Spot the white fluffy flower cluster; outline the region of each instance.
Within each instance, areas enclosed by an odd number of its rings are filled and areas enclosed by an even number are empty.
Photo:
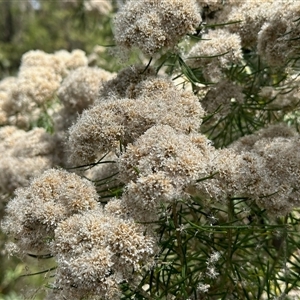
[[[297,186],[300,179],[300,175],[298,167],[300,162],[300,158],[298,150],[299,146],[299,134],[284,125],[277,125],[263,129],[252,135],[243,137],[234,144],[232,148],[239,152],[244,158],[246,152],[250,156],[255,157],[256,161],[256,166],[249,161],[249,169],[244,171],[247,176],[257,173],[251,192],[250,189],[251,185],[244,183],[244,190],[249,192],[256,200],[258,205],[268,211],[268,213],[277,216],[282,216],[287,214],[300,205],[299,199],[299,190]],[[241,182],[243,178],[236,178]]]
[[[2,228],[6,233],[11,235],[21,254],[47,255],[54,256],[58,264],[52,297],[59,298],[69,297],[75,299],[86,297],[100,296],[106,299],[117,299],[120,293],[119,283],[129,280],[133,271],[138,271],[142,268],[151,266],[155,248],[155,241],[153,237],[145,234],[143,226],[135,223],[133,219],[119,217],[114,214],[104,210],[98,203],[98,195],[93,184],[75,174],[60,170],[50,169],[32,181],[28,188],[21,188],[16,191],[16,197],[10,201],[6,209],[6,216],[2,223]]]
[[[129,49],[133,47],[139,48],[144,54],[151,55],[157,52],[164,47],[169,49],[175,46],[183,36],[189,33],[193,33],[201,20],[200,13],[195,1],[191,0],[162,0],[158,1],[154,0],[144,0],[134,1],[127,1],[115,17],[115,39],[118,45],[125,49]]]
[[[241,40],[239,34],[231,33],[227,30],[223,29],[218,29],[216,30],[211,30],[207,33],[202,35],[202,40],[195,44],[187,55],[186,60],[188,65],[194,68],[202,68],[204,75],[208,81],[212,82],[216,82],[222,78],[222,70],[226,68],[232,64],[238,63],[242,58],[241,44]]]
[[[28,132],[26,132],[14,126],[5,126],[0,129],[0,150],[3,154],[0,160],[0,194],[12,194],[16,188],[27,186],[32,178],[39,175],[44,171],[56,164],[55,147],[55,139],[42,128],[35,128]]]
[[[104,87],[105,91],[101,92],[98,101],[89,109],[84,111],[78,120],[69,130],[69,136],[68,145],[71,150],[69,160],[74,164],[80,164],[93,163],[104,153],[108,151],[116,151],[121,146],[126,146],[134,141],[146,131],[154,125],[168,125],[181,132],[196,132],[200,125],[204,112],[196,96],[189,92],[181,91],[176,89],[171,80],[153,76],[146,76],[140,72],[142,79],[129,83],[125,92],[125,98],[119,98],[118,91],[114,93],[113,85],[122,86],[122,84],[115,84],[118,82],[115,78]],[[125,76],[117,76],[119,81],[129,81]],[[136,76],[138,77],[140,69],[136,69]],[[108,95],[102,97],[102,93]],[[130,79],[133,74],[129,73]]]
[[[239,37],[241,45],[244,49],[253,49],[257,47],[258,53],[270,66],[283,66],[291,59],[295,58],[299,52],[298,38],[299,34],[299,26],[298,22],[300,15],[300,8],[299,1],[268,0],[262,1],[258,0],[246,1],[240,1],[230,0],[222,3],[214,3],[217,1],[207,1],[206,9],[214,11],[213,18],[207,18],[206,21],[211,24],[227,24],[226,29],[229,32]],[[203,6],[203,3],[199,5]]]
[[[196,182],[196,180],[210,175],[210,162],[212,161],[215,151],[205,136],[196,133],[190,134],[179,132],[167,125],[156,125],[149,129],[131,145],[129,145],[124,153],[119,160],[120,177],[127,185],[122,199],[126,207],[137,220],[142,221],[146,221],[155,220],[158,216],[159,207],[163,204],[166,206],[176,199],[185,198],[189,195],[185,192],[186,187]]]
[[[39,50],[33,50],[26,53],[22,56],[20,68],[16,77],[5,79],[0,82],[0,125],[15,125],[21,128],[26,129],[30,128],[30,125],[38,119],[46,105],[55,98],[55,94],[59,87],[63,79],[71,71],[79,67],[87,66],[88,59],[82,50],[73,50],[71,53],[64,50],[59,51],[53,54],[49,54]]]

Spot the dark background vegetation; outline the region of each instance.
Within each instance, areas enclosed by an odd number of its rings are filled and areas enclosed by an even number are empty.
[[[84,0],[77,0],[77,2],[71,2],[52,0],[0,0],[0,79],[8,76],[12,76],[16,75],[20,62],[21,57],[26,51],[39,49],[49,53],[62,49],[70,51],[74,49],[83,49],[88,55],[92,52],[95,45],[100,45],[105,46],[113,44],[111,28],[111,16],[117,8],[117,3],[112,1],[113,9],[111,13],[106,15],[102,15],[96,11],[86,11],[84,8]],[[113,63],[108,63],[111,59],[107,51],[105,51],[100,67],[111,69],[115,67]]]

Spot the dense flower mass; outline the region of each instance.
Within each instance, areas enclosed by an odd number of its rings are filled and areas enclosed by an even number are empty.
[[[212,22],[219,23],[223,24],[230,23],[227,27],[231,32],[236,33],[240,35],[243,47],[252,47],[257,43],[258,33],[260,30],[262,25],[277,11],[281,9],[281,5],[280,4],[281,0],[277,1],[268,0],[264,1],[257,0],[249,1],[240,1],[230,0],[230,2],[227,6],[225,3],[224,9],[220,10],[220,12],[216,14],[216,18]]]
[[[26,109],[30,110],[30,105],[36,104],[41,105],[53,97],[54,93],[59,87],[63,77],[72,69],[87,65],[87,59],[83,51],[77,50],[71,54],[67,52],[59,52],[56,54],[48,54],[41,51],[30,51],[24,54],[22,58],[20,70],[18,76],[16,89],[13,92],[12,98],[17,110]]]
[[[50,169],[32,181],[30,185],[25,188],[21,188],[16,191],[16,197],[10,201],[6,209],[7,216],[3,224],[4,231],[12,235],[22,252],[40,253],[45,251],[49,251],[49,242],[54,238],[54,231],[58,223],[70,216],[81,211],[93,209],[97,207],[97,194],[93,185],[87,181],[74,174],[61,170]]]
[[[190,51],[187,56],[187,62],[191,67],[196,68],[203,68],[203,71],[208,80],[208,81],[217,82],[222,76],[222,68],[226,68],[232,64],[237,63],[242,59],[241,43],[240,36],[237,34],[230,33],[229,31],[222,29],[215,30],[211,30],[206,34],[202,34],[202,40],[195,44]]]
[[[298,168],[299,164],[299,155],[297,150],[299,146],[299,134],[283,125],[277,125],[263,129],[252,135],[243,137],[235,143],[232,147],[240,152],[244,155],[243,151],[248,150],[250,154],[256,156],[261,162],[255,169],[261,169],[259,181],[257,177],[257,187],[253,190],[252,194],[256,195],[257,203],[271,214],[276,215],[286,215],[294,208],[299,206],[299,191],[297,187],[300,177]]]
[[[57,159],[55,153],[55,141],[51,135],[46,132],[43,128],[36,128],[28,132],[26,132],[14,126],[5,126],[0,129],[0,136],[1,140],[0,145],[0,150],[3,154],[0,159],[0,189],[1,193],[13,194],[14,190],[19,187],[27,186],[32,178],[41,174],[42,172],[56,164]]]
[[[2,230],[14,237],[15,244],[19,247],[20,254],[44,254],[54,256],[58,264],[52,297],[59,298],[70,297],[78,299],[85,297],[101,296],[105,299],[117,299],[120,295],[119,284],[124,281],[131,280],[133,271],[137,272],[152,265],[155,252],[155,239],[150,235],[146,235],[143,226],[135,223],[133,219],[126,217],[121,217],[112,212],[104,211],[97,201],[98,196],[93,184],[75,174],[62,170],[50,169],[32,181],[29,187],[16,190],[16,197],[10,201],[6,209],[6,216],[2,223]]]
[[[163,0],[159,1],[153,0],[132,1],[127,1],[116,16],[114,21],[115,25],[115,39],[118,45],[126,49],[136,47],[146,54],[151,55],[157,52],[163,47],[170,48],[174,47],[183,36],[189,33],[193,33],[195,29],[200,23],[201,19],[199,11],[195,1],[191,0]]]
[[[99,156],[108,151],[116,151],[122,145],[127,145],[135,140],[148,129],[155,125],[168,125],[181,132],[194,132],[198,130],[204,112],[196,96],[189,92],[181,91],[177,90],[170,80],[162,78],[151,78],[150,78],[128,88],[126,97],[130,95],[134,98],[126,98],[116,99],[113,94],[110,99],[106,99],[97,103],[89,109],[84,111],[81,116],[77,121],[69,130],[69,137],[68,144],[71,151],[69,160],[76,164],[94,163]]]
[[[120,158],[118,163],[120,171],[119,177],[123,182],[128,183],[123,198],[124,202],[136,219],[148,219],[155,218],[156,213],[161,203],[170,203],[175,199],[186,197],[185,189],[188,185],[193,184],[196,180],[209,175],[211,170],[210,164],[214,156],[214,149],[210,144],[206,137],[200,134],[192,134],[188,135],[181,133],[166,125],[157,125],[148,130],[131,145],[128,146],[126,151]]]
[[[56,100],[56,93],[62,82],[63,78],[67,76],[69,72],[78,68],[87,66],[88,60],[85,54],[82,50],[73,50],[71,53],[64,50],[60,50],[53,54],[49,54],[39,50],[31,50],[22,56],[20,69],[16,77],[5,79],[0,82],[0,125],[15,125],[20,128],[27,130],[31,127],[33,123],[37,122],[41,114],[45,113],[45,107]],[[46,113],[52,113],[51,111]]]
[[[64,140],[65,136],[65,132],[76,120],[83,110],[88,108],[95,102],[98,97],[98,93],[104,82],[114,77],[114,74],[95,67],[94,68],[83,66],[69,72],[60,85],[59,89],[57,91],[57,95],[63,106],[54,116],[56,131],[62,136],[61,139]]]
[[[299,47],[297,41],[299,34],[299,26],[298,22],[300,15],[300,10],[299,1],[287,1],[279,0],[273,1],[269,0],[263,1],[258,0],[252,1],[233,1],[226,2],[217,12],[211,23],[230,23],[227,27],[229,31],[240,36],[242,47],[250,49],[257,46],[258,52],[266,62],[273,66],[283,66],[288,59],[295,58],[299,52]]]
[[[298,1],[293,3],[291,8],[289,10],[283,3],[282,12],[281,10],[276,13],[268,20],[264,24],[258,34],[258,52],[270,66],[284,66],[287,60],[293,59],[299,55],[300,51],[298,40],[300,32],[300,28],[298,22],[300,14],[300,5]]]
[[[102,87],[99,92],[99,97],[97,101],[98,103],[113,96],[117,98],[132,98],[131,95],[130,90],[134,89],[136,85],[143,81],[151,78],[156,77],[156,72],[154,68],[150,67],[146,68],[142,65],[135,65],[123,69],[117,74],[116,78],[110,80],[104,83]]]
[[[81,113],[83,109],[84,109],[93,104],[98,96],[99,90],[103,82],[109,80],[114,75],[110,73],[99,68],[81,67],[75,70],[71,71],[61,84],[57,92],[58,96],[62,102],[65,109],[72,112],[76,112]]]
[[[154,252],[155,240],[150,236],[144,235],[142,226],[135,223],[132,219],[124,220],[108,213],[99,208],[92,211],[87,211],[82,214],[77,214],[60,223],[55,230],[55,238],[52,244],[53,251],[56,255],[59,266],[57,270],[55,286],[60,292],[57,294],[68,295],[79,299],[84,296],[100,296],[104,299],[119,299],[120,295],[118,284],[126,280],[130,279],[132,271],[151,266]]]

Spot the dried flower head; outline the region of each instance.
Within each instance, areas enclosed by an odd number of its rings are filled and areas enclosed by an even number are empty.
[[[120,71],[116,77],[104,83],[102,87],[99,92],[99,97],[98,101],[100,102],[106,99],[110,99],[113,95],[116,98],[132,98],[127,95],[127,89],[129,88],[131,89],[140,82],[152,77],[156,77],[156,73],[154,68],[148,67],[146,70],[144,66],[134,65],[136,66],[131,66],[124,69]]]
[[[274,13],[281,9],[280,1],[266,0],[263,1],[259,0],[253,0],[249,1],[231,1],[230,5],[227,5],[226,8],[221,11],[215,22],[220,23],[232,23],[226,27],[230,30],[230,32],[239,34],[241,39],[241,43],[244,48],[254,47],[257,42],[257,36],[262,26],[267,20],[271,18]]]
[[[98,96],[99,90],[104,82],[112,78],[112,74],[99,68],[80,67],[75,70],[71,71],[61,84],[57,92],[58,96],[62,102],[66,110],[68,110],[70,114],[81,113],[84,109],[93,104]]]
[[[70,161],[78,164],[94,162],[102,153],[109,151],[114,151],[119,148],[120,144],[127,145],[135,140],[148,129],[154,125],[163,124],[169,125],[181,132],[196,132],[201,124],[201,117],[205,114],[197,98],[190,92],[178,91],[170,80],[159,78],[150,79],[143,81],[129,92],[138,98],[132,99],[117,99],[113,98],[100,102],[88,110],[85,110],[77,121],[69,130],[69,139],[68,143],[69,147],[73,151],[70,155]]]
[[[181,0],[143,0],[141,1],[127,1],[117,14],[114,21],[115,27],[115,39],[118,45],[125,49],[129,49],[133,47],[137,47],[145,54],[152,55],[164,47],[168,49],[174,47],[183,36],[189,33],[193,33],[195,29],[200,23],[201,19],[199,11],[195,1],[191,0],[179,1]]]
[[[41,128],[36,128],[28,132],[18,129],[13,126],[5,126],[0,129],[0,139],[1,137],[0,149],[1,153],[6,153],[0,159],[0,191],[12,194],[16,188],[26,186],[29,184],[30,179],[40,174],[47,169],[52,167],[55,163],[55,145],[53,137],[46,132]]]
[[[201,101],[202,106],[208,114],[215,114],[213,119],[220,118],[229,114],[231,110],[233,104],[242,104],[245,100],[245,96],[243,93],[243,87],[227,79],[223,79],[216,84],[211,87],[205,96]]]
[[[86,67],[88,63],[88,59],[85,52],[79,49],[76,49],[71,52],[69,52],[65,50],[60,50],[54,53],[55,57],[57,58],[63,63],[64,67],[64,72],[65,76],[67,74],[69,70],[73,70],[80,67]]]
[[[97,194],[93,185],[88,181],[80,178],[78,175],[60,170],[50,169],[38,177],[33,180],[29,186],[25,188],[21,188],[16,191],[16,197],[9,202],[6,209],[6,216],[2,225],[3,231],[15,238],[16,243],[24,253],[29,252],[38,252],[49,251],[49,243],[54,237],[54,231],[58,223],[72,215],[85,210],[95,209],[98,205],[97,200]]]
[[[59,87],[62,79],[61,75],[54,72],[52,68],[42,66],[35,66],[25,67],[19,72],[16,87],[12,91],[12,98],[14,105],[14,112],[32,111],[37,105],[39,106],[44,104],[53,97],[55,92]]]
[[[51,296],[55,298],[60,297],[60,299],[96,299],[112,299],[116,300],[120,298],[121,293],[119,288],[119,284],[123,278],[119,278],[118,274],[113,274],[112,271],[113,264],[112,259],[114,253],[107,248],[99,247],[101,248],[91,249],[85,253],[71,257],[67,257],[63,256],[59,257],[57,261],[59,265],[55,275],[56,280],[54,286],[57,291]]]
[[[234,149],[238,152],[248,151],[252,151],[254,148],[255,143],[261,140],[265,140],[270,141],[275,138],[280,137],[289,139],[291,138],[295,138],[299,135],[298,134],[295,130],[284,123],[281,123],[277,124],[273,124],[261,129],[254,134],[243,136],[229,146]]]
[[[242,59],[241,42],[240,38],[238,34],[234,34],[224,29],[218,29],[216,30],[211,30],[206,34],[202,34],[202,40],[195,44],[187,55],[186,60],[187,64],[193,68],[202,68],[204,73],[208,80],[212,81],[216,81],[220,78],[215,78],[214,74],[221,73],[221,69],[223,69],[233,64],[238,62]],[[219,69],[219,72],[218,72],[214,69]]]
[[[300,52],[298,40],[300,32],[300,28],[298,22],[300,14],[300,8],[299,4],[290,2],[289,5],[286,4],[283,11],[279,11],[273,15],[262,27],[258,35],[258,43],[257,47],[258,53],[270,66],[285,66],[292,59],[296,59]]]
[[[185,188],[196,181],[196,180],[209,175],[211,170],[210,163],[214,155],[214,149],[204,135],[198,134],[192,134],[188,135],[179,132],[166,125],[157,125],[149,129],[138,139],[133,144],[129,145],[126,150],[119,159],[120,179],[127,184],[125,192],[122,199],[134,218],[138,220],[148,220],[153,218],[157,218],[157,211],[162,203],[167,204],[181,197],[186,197]]]
[[[39,176],[43,172],[53,166],[52,159],[46,156],[26,157],[16,157],[8,155],[0,159],[0,193],[7,193],[12,196],[14,192],[17,188],[28,186],[33,177]]]
[[[123,182],[127,183],[140,177],[149,175],[161,171],[165,172],[170,177],[178,177],[178,181],[188,181],[198,179],[201,171],[205,174],[206,164],[212,157],[214,148],[210,145],[210,141],[203,135],[199,134],[193,134],[187,135],[183,133],[179,132],[167,125],[156,125],[149,129],[132,144],[128,145],[127,149],[120,157],[118,163],[120,173],[119,177]]]
[[[216,150],[215,155],[211,163],[211,171],[212,177],[206,180],[200,181],[188,187],[187,192],[190,192],[194,196],[200,197],[204,200],[223,202],[226,202],[229,197],[249,197],[253,199],[256,199],[263,194],[263,189],[266,190],[270,185],[268,181],[269,178],[265,172],[264,173],[265,162],[262,158],[254,153],[245,152],[240,154],[231,149],[226,149]]]
[[[259,153],[263,157],[266,162],[266,171],[268,174],[272,183],[272,190],[269,192],[268,197],[261,197],[257,202],[260,206],[266,209],[271,214],[277,216],[282,216],[287,214],[292,211],[292,209],[299,206],[300,193],[298,187],[298,183],[300,179],[300,174],[298,166],[300,162],[299,147],[300,146],[299,137],[289,139],[287,138],[278,137],[271,140],[266,139],[258,141],[254,146],[254,151]]]
[[[130,280],[133,275],[133,271],[137,271],[143,267],[149,266],[153,258],[155,242],[153,238],[144,234],[144,228],[132,220],[122,220],[99,209],[91,211],[82,213],[73,216],[60,223],[55,231],[55,239],[53,242],[53,250],[57,258],[58,266],[56,280],[56,286],[64,293],[67,291],[81,297],[87,297],[95,295],[100,296],[104,299],[114,299],[120,292],[118,288],[119,283]]]
[[[11,100],[9,105],[10,109],[10,114],[17,113],[25,114],[24,113],[32,112],[53,98],[56,91],[59,87],[63,77],[67,74],[68,70],[67,61],[55,54],[48,54],[39,50],[34,51],[29,51],[22,56],[21,64],[15,86],[11,91]]]
[[[130,218],[130,212],[127,208],[123,200],[119,198],[113,198],[105,205],[104,210],[107,214],[113,215],[117,217],[118,218],[126,220],[129,218]]]
[[[44,52],[45,51],[37,50],[32,50],[27,52],[22,56],[21,61],[20,71],[21,73],[26,69],[34,67],[41,67],[51,69],[52,73],[54,73],[61,76],[64,74],[64,64],[62,60],[60,58],[53,54],[49,54]]]
[[[299,191],[297,188],[297,183],[300,179],[300,174],[298,168],[300,158],[298,153],[299,141],[299,134],[284,125],[277,125],[263,129],[252,135],[246,136],[237,141],[232,147],[240,151],[248,150],[249,155],[254,155],[259,158],[261,162],[253,170],[261,168],[260,177],[257,181],[259,184],[255,191],[254,189],[251,195],[256,195],[255,198],[259,206],[266,209],[270,215],[280,216],[285,215],[291,211],[295,207],[299,207]],[[244,155],[242,151],[241,155]]]
[[[62,50],[53,54],[48,54],[39,50],[26,52],[22,57],[21,64],[18,75],[15,80],[14,85],[7,94],[3,105],[3,109],[9,117],[8,124],[14,125],[28,130],[32,124],[38,120],[46,106],[54,102],[56,93],[64,76],[66,76],[70,70],[87,65],[87,58],[82,50],[75,50],[71,53]]]

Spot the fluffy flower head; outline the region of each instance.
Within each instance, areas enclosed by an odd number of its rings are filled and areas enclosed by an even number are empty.
[[[145,0],[137,1],[133,0],[126,3],[115,17],[115,39],[118,45],[126,49],[134,47],[141,49],[143,53],[150,55],[154,54],[163,47],[170,48],[177,44],[180,39],[185,35],[189,33],[193,33],[195,29],[199,24],[201,19],[198,7],[194,0],[187,0],[183,1],[179,0]]]
[[[50,169],[32,181],[29,187],[25,188],[21,188],[16,191],[16,197],[9,202],[6,211],[7,214],[3,225],[3,229],[14,237],[17,243],[23,251],[38,252],[48,249],[48,240],[52,239],[54,235],[54,230],[59,222],[76,213],[86,210],[94,209],[98,206],[97,201],[97,194],[95,188],[91,183],[75,174],[60,170]]]

